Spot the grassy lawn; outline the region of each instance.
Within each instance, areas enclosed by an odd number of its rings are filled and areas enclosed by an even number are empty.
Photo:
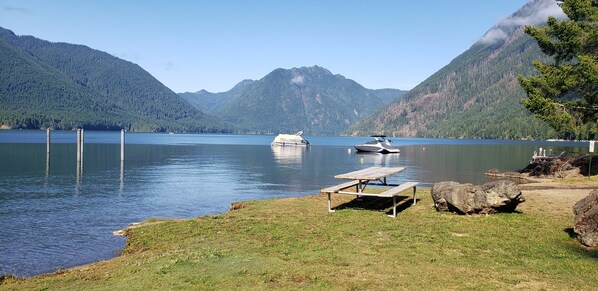
[[[545,211],[537,205],[526,207],[526,203],[542,204],[543,198],[521,204],[519,213],[473,216],[461,216],[435,212],[428,188],[418,191],[419,202],[414,206],[406,195],[396,220],[385,215],[390,209],[388,201],[379,199],[365,199],[359,202],[351,202],[352,196],[333,196],[334,205],[339,206],[336,213],[326,213],[326,196],[320,195],[308,197],[244,202],[239,209],[224,214],[187,220],[166,221],[150,220],[145,226],[128,230],[129,237],[123,255],[114,259],[28,279],[7,278],[0,285],[0,289],[104,289],[216,289],[223,290],[246,289],[357,289],[380,290],[405,289],[581,289],[595,289],[598,284],[598,250],[585,248],[568,234],[573,222],[571,207],[575,201],[562,207],[553,205],[551,211]]]

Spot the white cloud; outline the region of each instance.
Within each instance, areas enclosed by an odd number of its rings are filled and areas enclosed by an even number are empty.
[[[479,43],[488,44],[492,44],[504,41],[506,39],[507,39],[508,35],[505,31],[498,27],[494,27],[489,31],[478,41]]]
[[[521,13],[518,13],[503,20],[496,26],[487,32],[478,42],[485,44],[492,44],[506,40],[512,31],[519,27],[526,25],[541,25],[545,23],[550,15],[558,19],[567,19],[566,15],[554,0],[536,0],[530,2],[528,5],[529,11],[525,11],[526,9],[522,9]]]

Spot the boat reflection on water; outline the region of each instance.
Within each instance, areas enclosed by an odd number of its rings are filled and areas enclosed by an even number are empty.
[[[275,162],[279,165],[283,166],[287,166],[300,165],[302,162],[305,154],[309,149],[309,147],[282,146],[272,146],[271,148]]]
[[[379,153],[369,152],[356,152],[355,155],[358,159],[360,164],[367,164],[375,166],[382,166],[393,167],[400,166],[400,154],[391,154],[391,155]]]

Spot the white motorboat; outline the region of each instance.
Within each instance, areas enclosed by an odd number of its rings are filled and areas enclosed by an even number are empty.
[[[387,140],[385,135],[373,135],[374,141],[369,141],[363,144],[359,144],[354,146],[358,152],[365,152],[384,153],[382,154],[391,153],[400,153],[400,150],[398,148],[391,145],[391,142],[388,138]]]
[[[306,140],[301,137],[304,131],[300,131],[295,134],[281,134],[277,135],[271,144],[273,146],[308,146],[311,144]]]

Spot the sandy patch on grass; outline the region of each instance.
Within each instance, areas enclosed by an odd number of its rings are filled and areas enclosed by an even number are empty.
[[[523,195],[526,199],[526,201],[518,206],[518,209],[522,211],[541,211],[545,213],[555,214],[572,213],[572,209],[575,203],[588,195],[593,189],[572,189],[550,189],[528,190],[522,190]]]

